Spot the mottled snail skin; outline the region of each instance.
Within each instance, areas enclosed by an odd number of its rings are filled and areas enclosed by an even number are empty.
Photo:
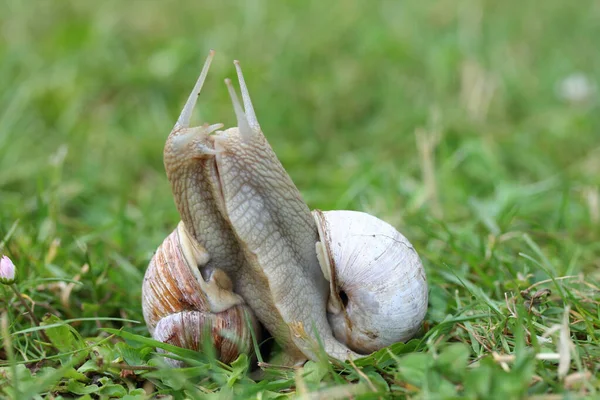
[[[260,331],[259,326],[253,313],[240,296],[232,292],[232,282],[222,269],[214,269],[206,282],[197,268],[207,263],[209,257],[205,250],[186,233],[185,226],[181,223],[163,242],[154,255],[145,274],[142,289],[142,298],[143,314],[150,333],[154,339],[177,346],[199,351],[205,343],[204,335],[209,334],[220,360],[227,363],[234,361],[242,352],[247,353],[252,349],[252,333],[248,326],[249,321],[258,340]]]

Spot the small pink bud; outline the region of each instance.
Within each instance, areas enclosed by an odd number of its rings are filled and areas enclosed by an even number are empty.
[[[3,255],[0,259],[0,283],[9,285],[15,282],[16,269],[14,264],[7,256]]]

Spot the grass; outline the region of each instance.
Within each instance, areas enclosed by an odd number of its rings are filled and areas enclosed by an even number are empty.
[[[152,396],[242,398],[386,398],[595,398],[600,392],[600,116],[598,99],[600,16],[599,2],[549,0],[539,3],[518,1],[364,2],[271,1],[225,2],[57,2],[8,0],[0,4],[0,250],[12,258],[19,270],[18,288],[46,326],[47,343],[9,287],[1,286],[0,396],[22,398],[112,398],[143,399]],[[228,367],[205,355],[177,352],[191,363],[186,369],[166,369],[141,320],[140,285],[150,255],[178,220],[162,164],[162,146],[210,48],[218,50],[195,120],[234,124],[234,116],[222,81],[234,73],[230,60],[241,59],[260,122],[275,151],[312,208],[365,210],[391,222],[413,242],[425,263],[430,289],[430,304],[423,332],[416,338],[342,367],[311,361],[298,371],[269,367],[269,378],[253,380],[248,376],[251,363],[245,356]],[[563,83],[577,73],[585,74],[591,93],[578,99],[560,94]]]

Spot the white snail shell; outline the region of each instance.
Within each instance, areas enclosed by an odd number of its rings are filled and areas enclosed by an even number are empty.
[[[332,288],[328,305],[328,319],[336,338],[358,353],[367,354],[394,343],[408,340],[418,331],[424,319],[428,301],[428,292],[425,272],[419,257],[407,239],[389,224],[369,214],[353,211],[316,211],[312,212],[317,224],[320,240],[316,246],[320,265]]]
[[[251,351],[253,343],[248,321],[250,321],[255,333],[260,332],[258,323],[251,310],[238,295],[232,292],[232,283],[226,273],[219,269],[214,269],[207,282],[202,276],[198,267],[207,263],[209,258],[203,248],[190,237],[182,222],[160,245],[150,263],[145,275],[142,288],[142,300],[143,314],[149,331],[154,339],[177,346],[202,352],[204,342],[204,336],[208,334],[220,360],[226,363],[234,361],[242,352],[247,353]],[[170,362],[175,365],[182,366],[177,362]]]

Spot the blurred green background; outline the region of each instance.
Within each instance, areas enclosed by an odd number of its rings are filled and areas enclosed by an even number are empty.
[[[79,278],[85,283],[60,303],[50,289],[36,294],[40,305],[63,316],[117,316],[141,319],[139,300],[142,273],[155,248],[179,220],[162,165],[162,146],[197,77],[209,49],[218,51],[198,106],[195,122],[236,124],[223,79],[234,76],[232,59],[240,59],[262,129],[312,209],[350,208],[371,212],[396,225],[422,253],[432,288],[429,322],[439,321],[453,306],[453,292],[438,271],[448,270],[484,289],[500,302],[510,284],[532,271],[518,253],[529,246],[516,237],[526,231],[541,247],[556,275],[586,272],[597,279],[600,262],[600,119],[597,86],[600,75],[600,2],[548,0],[541,2],[513,1],[246,1],[242,2],[116,1],[4,1],[0,3],[0,236],[0,250],[18,262],[22,279],[45,277]],[[88,334],[93,325],[80,327]],[[548,277],[539,269],[536,278]]]

